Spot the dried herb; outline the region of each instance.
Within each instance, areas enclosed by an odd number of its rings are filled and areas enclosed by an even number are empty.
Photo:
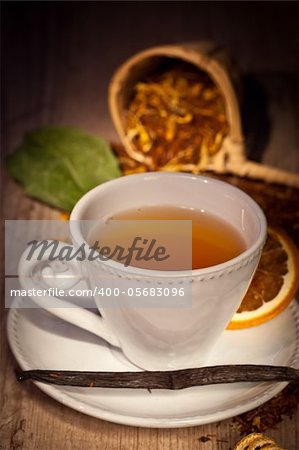
[[[16,373],[19,381],[31,380],[59,385],[64,385],[86,387],[120,388],[141,389],[163,389],[178,390],[190,387],[217,384],[241,382],[280,381],[299,381],[299,370],[290,367],[280,366],[254,365],[223,365],[171,371],[122,372],[97,372],[75,371],[41,370],[20,371]]]
[[[209,156],[216,154],[220,148],[224,138],[228,133],[229,129],[226,117],[225,104],[223,97],[219,89],[205,72],[183,66],[161,71],[136,84],[133,97],[128,106],[126,117],[126,130],[127,138],[132,142],[134,150],[130,156],[150,170],[162,169],[172,171],[186,170],[199,171],[201,166],[204,166]]]
[[[233,419],[234,423],[239,429],[242,436],[254,432],[263,432],[269,429],[273,429],[283,420],[283,416],[291,417],[296,411],[299,404],[299,388],[297,383],[290,383],[284,390],[267,402],[255,409],[237,416]]]

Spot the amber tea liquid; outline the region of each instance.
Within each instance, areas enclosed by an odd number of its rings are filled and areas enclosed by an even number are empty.
[[[128,247],[132,242],[134,235],[142,236],[144,226],[141,221],[148,221],[143,223],[145,224],[152,220],[174,221],[184,220],[188,220],[192,221],[192,269],[198,269],[205,268],[219,264],[229,260],[237,256],[246,249],[245,243],[238,231],[225,221],[209,213],[198,210],[168,206],[147,206],[134,209],[128,210],[115,214],[109,220],[134,221],[140,221],[140,223],[134,224],[134,228],[129,231],[121,226],[116,233],[109,231],[109,227],[105,230],[100,228],[93,231],[89,239],[90,243],[98,240],[102,245],[108,245],[112,247],[119,244]],[[137,267],[158,270],[189,270],[191,263],[186,268],[187,263],[179,263],[180,258],[177,258],[175,263],[165,262],[162,265],[154,261],[149,262],[132,260],[131,265]],[[168,232],[161,228],[159,237],[155,232],[153,237],[157,238],[157,242],[164,242],[164,235]],[[171,240],[171,245],[176,245],[180,238]]]

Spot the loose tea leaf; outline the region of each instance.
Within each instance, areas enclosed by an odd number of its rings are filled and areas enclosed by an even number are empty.
[[[70,128],[46,127],[26,134],[22,144],[13,155],[9,156],[7,160],[7,168],[10,175],[22,184],[27,194],[65,211],[71,211],[76,202],[89,190],[101,183],[120,176],[120,172],[117,161],[108,144],[104,139],[96,137],[78,129]]]
[[[263,432],[269,429],[275,429],[280,422],[282,421],[284,416],[292,417],[295,413],[299,404],[299,387],[297,382],[289,384],[285,389],[267,402],[258,407],[253,410],[249,411],[237,416],[233,419],[239,430],[241,435],[245,435],[254,432]]]

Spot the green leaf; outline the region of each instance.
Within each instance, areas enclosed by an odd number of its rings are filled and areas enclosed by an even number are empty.
[[[108,144],[104,139],[96,137],[78,129],[70,128],[45,127],[25,135],[22,145],[17,149],[15,153],[7,158],[7,168],[10,176],[22,184],[26,192],[31,196],[66,211],[71,211],[76,202],[88,191],[97,185],[121,175],[116,158]]]

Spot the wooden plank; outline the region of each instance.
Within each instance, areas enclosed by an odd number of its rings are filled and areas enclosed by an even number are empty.
[[[267,106],[266,110],[272,123],[272,133],[262,146],[259,154],[265,162],[289,169],[298,169],[299,140],[297,123],[299,104],[297,83],[298,73],[298,29],[296,16],[299,6],[288,4],[284,6],[273,3],[255,6],[246,4],[212,5],[193,2],[158,2],[145,4],[113,2],[90,2],[69,4],[69,2],[33,2],[29,5],[12,2],[6,8],[4,53],[6,61],[4,71],[5,92],[4,129],[4,151],[10,154],[20,142],[24,132],[42,125],[51,124],[75,125],[110,139],[116,139],[106,102],[107,87],[113,71],[122,61],[135,52],[152,45],[188,40],[213,39],[220,42],[230,50],[246,72],[251,72],[266,94]],[[1,341],[2,345],[1,358],[1,449],[47,450],[62,449],[160,450],[187,449],[226,450],[233,447],[239,438],[239,433],[231,419],[220,423],[184,429],[151,429],[122,426],[95,419],[70,409],[51,399],[31,384],[19,385],[14,378],[15,361],[8,348],[5,327],[7,311],[3,309],[4,293],[2,288]],[[27,197],[15,183],[5,177],[4,215],[8,219],[58,219],[59,212]],[[286,418],[275,429],[267,433],[289,450],[296,450],[299,445],[299,410],[291,420]],[[199,442],[200,436],[210,436],[211,440],[204,443]],[[259,123],[253,122],[250,132],[254,132]]]

